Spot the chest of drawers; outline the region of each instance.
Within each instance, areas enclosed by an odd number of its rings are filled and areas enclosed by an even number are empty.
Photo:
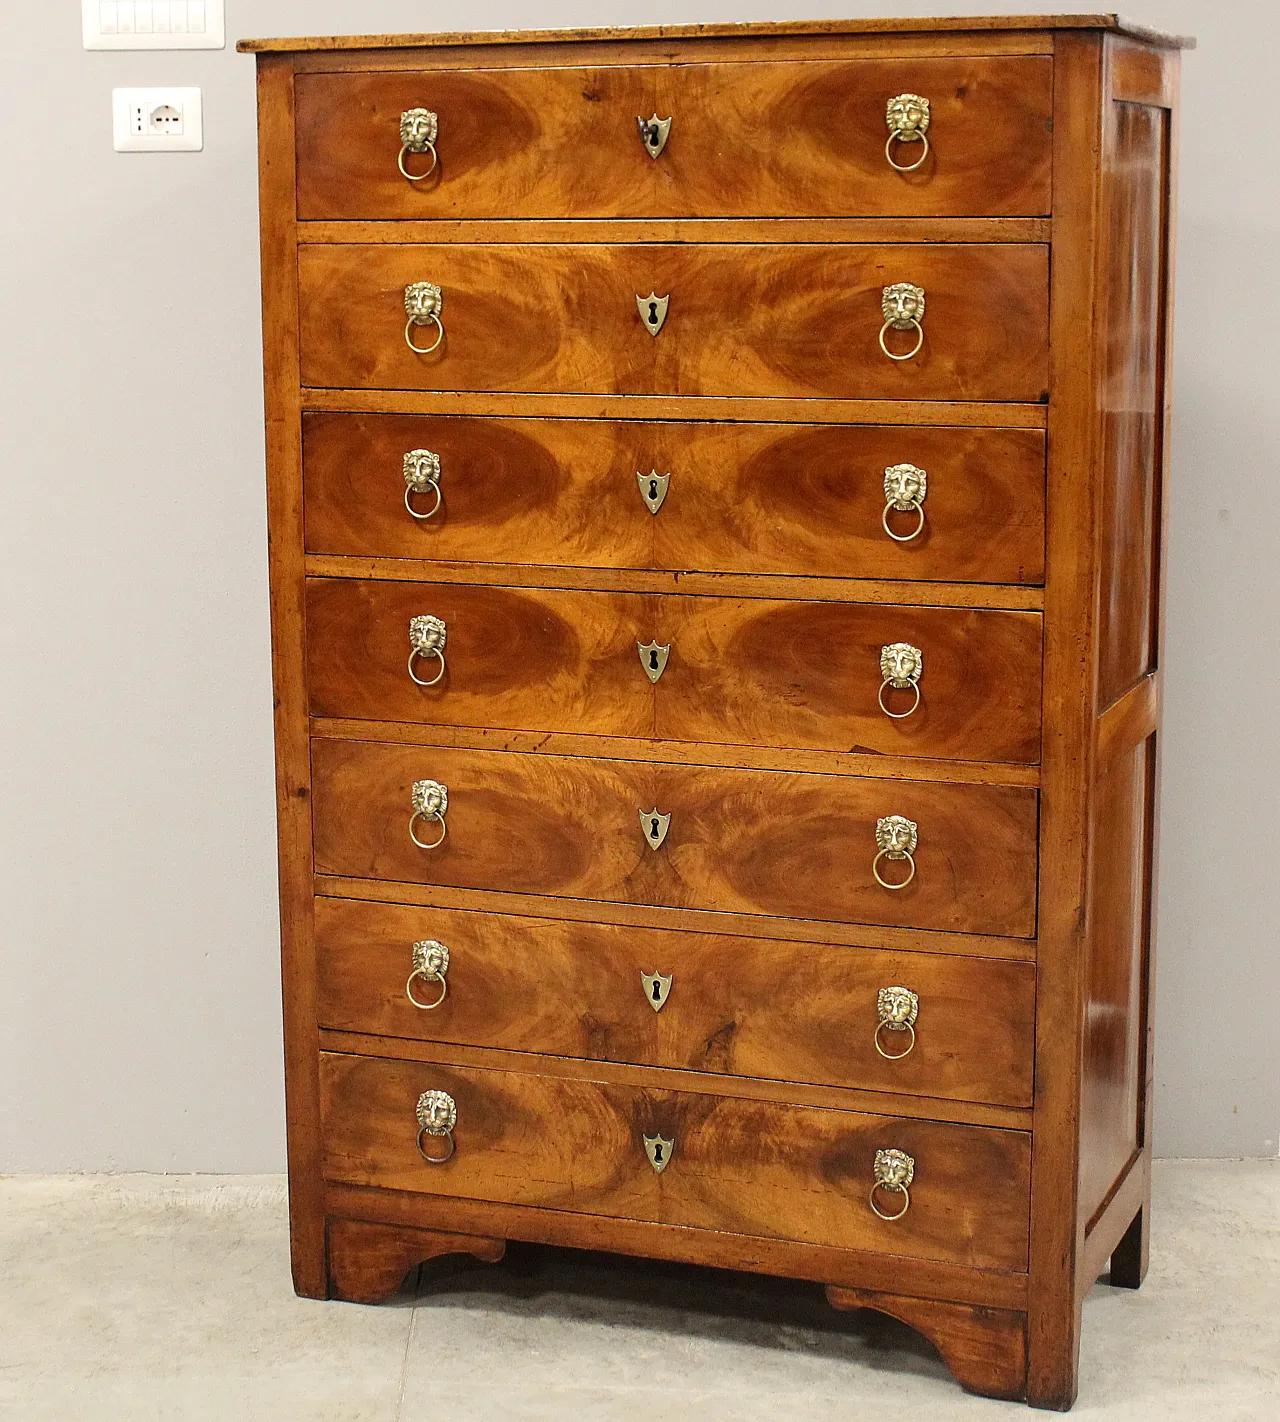
[[[968,1389],[1061,1409],[1074,1400],[1082,1297],[1109,1262],[1113,1285],[1139,1285],[1147,1248],[1162,532],[1178,42],[1093,16],[247,42],[259,65],[267,431],[292,1244],[299,1293],[375,1302],[421,1260],[457,1251],[496,1261],[510,1239],[615,1250],[815,1280],[837,1308],[876,1308],[924,1331]]]

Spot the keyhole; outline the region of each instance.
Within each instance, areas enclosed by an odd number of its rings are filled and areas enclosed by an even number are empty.
[[[650,324],[656,324],[657,320],[657,307],[656,302],[651,301],[649,304],[649,315],[648,319]]]
[[[650,499],[656,499],[657,495],[657,481],[651,478],[649,493]]]
[[[663,1155],[663,1147],[660,1143],[654,1146],[654,1161],[656,1165],[662,1163]]]
[[[659,822],[657,818],[651,820],[651,829],[650,834],[652,838],[657,838],[659,831]]]
[[[660,984],[655,981],[652,985],[652,998],[655,1002],[660,1001]]]
[[[650,651],[650,657],[649,664],[651,670],[658,670],[658,658],[656,650]]]

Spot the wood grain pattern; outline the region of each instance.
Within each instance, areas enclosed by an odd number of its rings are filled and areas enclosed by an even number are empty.
[[[1018,1269],[1026,1267],[1030,1140],[1026,1134],[810,1108],[787,1108],[726,1097],[625,1088],[597,1082],[327,1054],[321,1056],[326,1178],[334,1181],[683,1225],[848,1248],[877,1248],[891,1253],[980,1267]],[[916,1159],[911,1209],[893,1224],[879,1220],[868,1205],[875,1151],[891,1143]],[[456,1154],[441,1168],[423,1163],[415,1147],[417,1095],[431,1089],[446,1090],[457,1103]],[[647,1134],[674,1140],[669,1165],[660,1175],[651,1168],[641,1137]]]
[[[917,1298],[865,1289],[848,1289],[828,1285],[826,1295],[833,1307],[842,1310],[868,1309],[894,1317],[917,1330],[932,1342],[956,1379],[969,1392],[1009,1400],[1022,1400],[1026,1390],[1026,1314],[1011,1311]]]
[[[1048,247],[1038,246],[627,245],[513,246],[305,246],[300,249],[302,379],[307,386],[716,395],[1040,401],[1047,393]],[[925,341],[912,361],[890,361],[878,347],[883,287],[904,280],[926,289]],[[433,356],[414,355],[404,341],[404,288],[423,279],[442,286],[445,339]],[[671,297],[666,324],[655,339],[642,324],[635,297],[652,292]]]
[[[1024,1106],[1031,1104],[1035,970],[1030,964],[744,939],[740,937],[634,929],[323,898],[317,901],[317,967],[321,1022],[330,1029],[538,1053]],[[915,1047],[898,1061],[887,1061],[875,1048],[877,992],[891,985],[905,985],[920,996]],[[434,938],[449,947],[448,994],[439,1008],[427,1012],[410,1004],[406,992],[413,942]],[[648,1000],[642,974],[672,976],[670,995],[657,1013]],[[907,1033],[881,1032],[886,1052],[904,1052]],[[436,997],[439,986],[418,981],[414,989],[423,1001]]]
[[[411,1268],[429,1259],[452,1254],[469,1254],[484,1262],[497,1263],[505,1254],[505,1241],[430,1231],[406,1229],[368,1221],[333,1219],[328,1222],[329,1297],[357,1303],[378,1303],[396,1293]]]
[[[549,69],[300,75],[296,82],[298,141],[298,217],[305,219],[511,218],[890,214],[1033,215],[1048,212],[1052,62],[1046,57],[976,57],[972,58],[781,62]],[[931,101],[930,156],[916,173],[897,173],[886,159],[886,103],[902,91],[927,95]],[[397,169],[400,114],[420,106],[438,113],[440,162],[431,179],[413,185]],[[658,160],[651,159],[640,140],[636,117],[674,116],[669,140]],[[787,137],[761,162],[761,137],[782,133]]]
[[[551,566],[687,569],[751,573],[1034,584],[1043,579],[1044,435],[1034,430],[518,419],[312,413],[303,418],[307,548],[314,553]],[[927,470],[925,531],[909,543],[896,543],[883,530],[885,468],[907,461]],[[417,523],[404,508],[403,455],[423,447],[441,456],[443,506],[435,519]],[[662,509],[652,516],[640,496],[636,475],[652,470],[671,476]],[[906,534],[914,525],[906,516],[890,518],[896,533]]]
[[[751,599],[668,597],[447,584],[314,579],[308,585],[308,674],[312,714],[602,735],[653,735],[673,741],[762,745],[1032,763],[1038,759],[1041,631],[1038,614]],[[905,640],[925,654],[919,706],[903,719],[893,720],[880,706],[882,646]],[[448,629],[445,676],[431,688],[415,685],[408,668],[410,619],[423,613],[440,617]],[[638,648],[655,642],[670,649],[658,683],[651,684]],[[883,700],[895,713],[907,712],[915,693],[888,689]],[[438,674],[434,656],[415,664],[423,680]]]
[[[316,872],[541,895],[1024,936],[1035,930],[1037,793],[1022,789],[871,780],[315,740],[312,747]],[[876,818],[888,814],[903,814],[921,826],[915,880],[901,892],[882,889],[871,876]],[[449,786],[448,838],[437,852],[419,851],[407,837],[411,785],[425,777]],[[673,817],[663,847],[653,852],[641,833],[640,813],[655,808]]]

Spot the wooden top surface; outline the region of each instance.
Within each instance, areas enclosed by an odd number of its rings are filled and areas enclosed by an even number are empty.
[[[266,53],[511,44],[561,43],[579,41],[649,40],[761,36],[899,34],[1025,30],[1092,29],[1112,31],[1168,48],[1195,48],[1195,39],[1162,33],[1115,14],[1021,15],[896,19],[847,19],[630,27],[394,34],[390,35],[244,39],[236,45],[240,52]]]

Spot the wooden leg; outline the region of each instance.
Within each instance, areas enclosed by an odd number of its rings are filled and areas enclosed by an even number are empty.
[[[966,1391],[1006,1400],[1023,1400],[1027,1391],[1026,1315],[1013,1311],[926,1300],[861,1289],[827,1286],[826,1296],[833,1307],[843,1310],[865,1308],[887,1314],[917,1330],[935,1346],[955,1378]]]
[[[1149,1261],[1149,1205],[1145,1204],[1137,1213],[1111,1256],[1110,1265],[1110,1284],[1115,1287],[1138,1289],[1146,1277]]]
[[[469,1254],[485,1262],[495,1263],[502,1259],[507,1244],[500,1240],[334,1218],[328,1224],[328,1273],[329,1297],[351,1302],[377,1303],[393,1295],[413,1267],[430,1258],[454,1253]]]

